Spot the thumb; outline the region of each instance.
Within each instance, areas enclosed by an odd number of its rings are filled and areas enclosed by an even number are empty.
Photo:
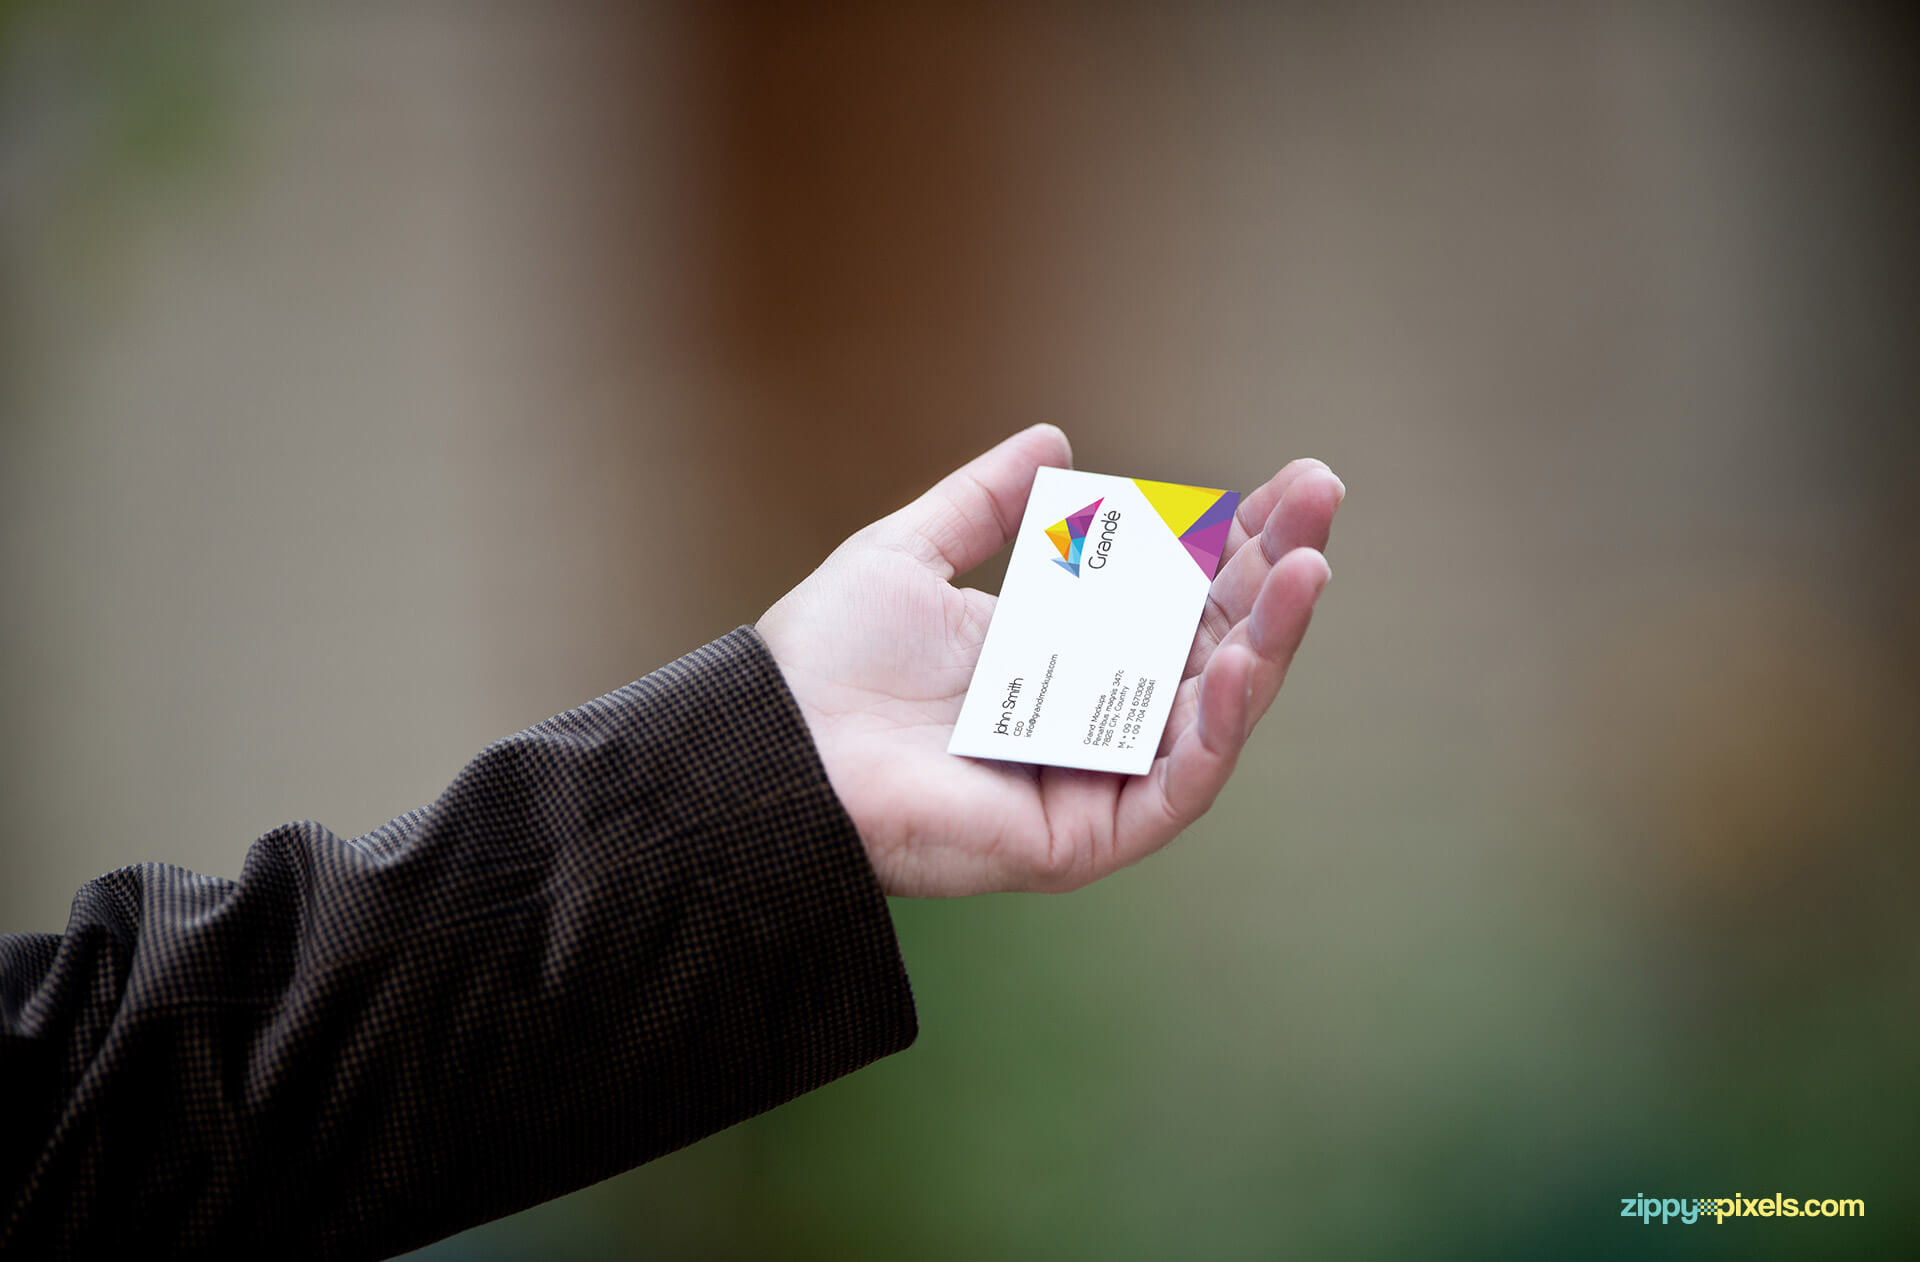
[[[879,523],[883,536],[919,559],[945,580],[983,563],[1008,542],[1017,529],[1038,467],[1046,466],[1070,467],[1072,450],[1064,433],[1052,424],[1039,424],[1015,434],[945,477],[917,499]]]

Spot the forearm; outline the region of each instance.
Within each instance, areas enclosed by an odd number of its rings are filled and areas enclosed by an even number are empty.
[[[744,628],[636,683],[490,747],[433,805],[350,842],[311,824],[289,825],[256,842],[237,884],[156,866],[122,870],[83,889],[65,937],[7,942],[5,1067],[9,1093],[30,1106],[26,1131],[6,1141],[23,1177],[7,1244],[83,1239],[89,1249],[127,1239],[186,1249],[250,1247],[357,1257],[390,1253],[598,1180],[781,1102],[912,1041],[913,1011],[886,911],[857,836],[828,785],[778,672],[752,632]]]

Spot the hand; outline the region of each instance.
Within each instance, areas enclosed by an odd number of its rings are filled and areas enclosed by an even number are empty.
[[[885,891],[894,895],[945,896],[1004,890],[1074,889],[1155,852],[1207,810],[1230,774],[1251,727],[1274,700],[1330,572],[1322,553],[1345,487],[1322,462],[1298,459],[1242,500],[1151,771],[1133,776],[965,758],[945,752],[997,598],[949,582],[1004,547],[1017,529],[1038,466],[1069,466],[1071,451],[1061,430],[1042,424],[1015,435],[949,476],[909,505],[855,533],[757,623],[811,730],[830,781],[854,821]]]

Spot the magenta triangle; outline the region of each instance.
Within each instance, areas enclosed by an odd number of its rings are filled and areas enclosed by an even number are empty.
[[[1191,530],[1180,540],[1209,579],[1213,577],[1226,542],[1231,521],[1230,517],[1203,529]]]
[[[1105,498],[1096,500],[1075,514],[1065,519],[1071,536],[1076,539],[1086,534],[1095,513]]]
[[[1231,519],[1224,519],[1208,525],[1190,529],[1182,536],[1182,540],[1205,548],[1217,556],[1224,548],[1231,524]]]

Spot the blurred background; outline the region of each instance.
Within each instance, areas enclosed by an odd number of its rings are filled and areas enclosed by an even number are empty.
[[[1896,1257],[1920,1255],[1920,856],[1919,29],[1891,6],[1860,4],[683,6],[6,2],[0,27],[0,926],[59,931],[75,886],[121,863],[160,858],[231,876],[253,837],[293,817],[356,834],[428,799],[486,742],[607,690],[757,615],[843,536],[1018,426],[1060,423],[1086,469],[1247,489],[1296,455],[1327,459],[1351,488],[1330,553],[1336,576],[1288,687],[1213,814],[1162,855],[1080,894],[893,905],[923,1024],[913,1050],[646,1168],[426,1250],[426,1258]],[[1739,1193],[1864,1197],[1867,1218],[1652,1228],[1618,1218],[1619,1197]]]

